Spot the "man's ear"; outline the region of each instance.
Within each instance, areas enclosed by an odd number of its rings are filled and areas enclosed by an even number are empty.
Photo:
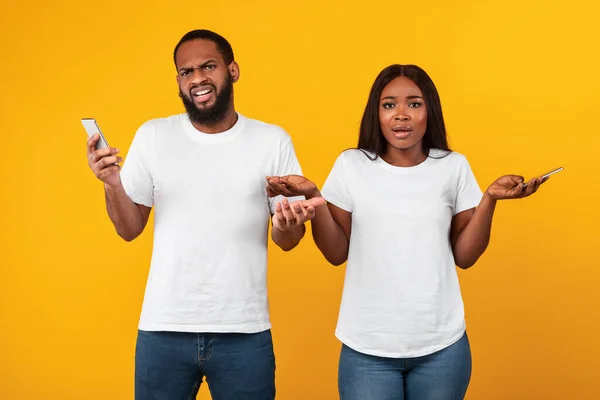
[[[234,61],[228,66],[232,79],[232,80],[234,83],[238,81],[240,76],[240,69],[238,64]]]

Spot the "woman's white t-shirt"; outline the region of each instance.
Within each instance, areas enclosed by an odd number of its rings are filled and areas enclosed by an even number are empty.
[[[465,332],[464,308],[450,240],[450,228],[453,215],[478,206],[482,194],[465,155],[432,149],[427,159],[415,167],[394,167],[380,158],[371,161],[361,150],[354,149],[343,152],[337,159],[323,187],[322,194],[327,201],[353,214],[346,275],[336,334],[339,340],[351,348],[362,353],[385,357],[415,357],[433,353],[458,341]]]

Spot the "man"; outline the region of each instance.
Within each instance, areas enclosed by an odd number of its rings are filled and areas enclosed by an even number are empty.
[[[272,216],[272,240],[286,252],[297,245],[305,233],[304,222],[314,217],[315,207],[325,203],[322,198],[307,200],[268,197],[264,177],[302,173],[288,134],[282,128],[244,117],[235,111],[232,85],[239,80],[240,70],[228,41],[212,31],[196,30],[185,34],[175,48],[174,57],[180,94],[187,113],[148,121],[137,130],[121,172],[118,163],[122,161],[116,148],[95,150],[98,134],[88,141],[89,165],[97,177],[104,183],[108,213],[119,235],[128,242],[140,235],[146,225],[151,208],[155,207],[154,244],[151,265],[140,319],[136,351],[135,396],[138,400],[156,399],[185,400],[194,398],[205,376],[214,400],[257,399],[273,399],[275,395],[274,375],[275,365],[270,328],[266,282],[268,220]]]

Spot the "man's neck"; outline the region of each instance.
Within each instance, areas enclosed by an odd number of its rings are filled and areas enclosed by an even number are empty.
[[[220,120],[213,123],[208,123],[198,122],[192,121],[192,125],[198,130],[204,133],[212,134],[216,134],[227,131],[233,127],[236,123],[238,119],[238,115],[232,106],[227,112],[224,118]]]

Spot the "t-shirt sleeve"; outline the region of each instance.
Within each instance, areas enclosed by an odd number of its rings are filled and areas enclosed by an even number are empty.
[[[291,137],[286,133],[279,150],[278,162],[274,176],[298,175],[302,175],[302,171],[298,160],[295,151]],[[284,196],[278,195],[278,196],[269,198],[269,207],[272,214],[275,214],[276,206],[277,203],[283,200]],[[304,195],[303,196],[288,197],[288,201],[292,202],[305,199]]]
[[[333,167],[328,176],[324,184],[321,192],[324,199],[328,202],[348,212],[352,212],[353,208],[353,204],[350,195],[347,184],[346,165],[345,155],[343,152],[336,160]]]
[[[461,162],[459,169],[458,176],[457,189],[454,207],[454,215],[464,211],[478,206],[482,198],[483,194],[477,182],[468,160],[465,157]]]
[[[130,147],[125,160],[120,174],[122,183],[125,191],[131,200],[135,203],[144,205],[148,207],[152,207],[154,198],[153,182],[147,162],[147,141],[152,128],[149,124],[145,124],[138,129]]]

